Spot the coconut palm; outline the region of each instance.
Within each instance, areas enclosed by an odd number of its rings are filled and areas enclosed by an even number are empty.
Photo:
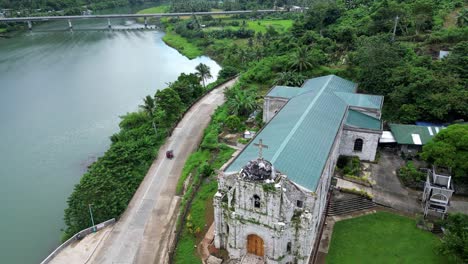
[[[206,88],[205,81],[206,80],[213,77],[211,75],[209,66],[206,65],[202,63],[200,63],[200,64],[196,66],[197,74],[199,76],[203,83],[204,88]]]
[[[156,135],[157,133],[156,125],[154,119],[154,114],[156,111],[156,102],[154,98],[149,95],[147,95],[143,100],[144,104],[138,106],[146,113],[147,113],[150,118],[152,122],[153,127],[155,132]]]
[[[254,95],[255,93],[248,90],[244,90],[236,89],[237,90],[231,91],[231,95],[228,96],[227,105],[229,110],[231,114],[235,115],[248,116],[251,112],[257,108],[256,99]]]
[[[292,60],[291,68],[299,70],[301,73],[304,69],[305,70],[309,69],[313,67],[310,56],[309,55],[309,50],[307,46],[298,46],[298,47],[294,56]]]
[[[277,73],[274,83],[276,85],[297,86],[301,86],[303,83],[305,79],[305,77],[299,73],[290,71],[286,71],[288,72],[281,72]]]

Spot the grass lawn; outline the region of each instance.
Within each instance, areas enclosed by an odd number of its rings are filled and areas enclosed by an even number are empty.
[[[6,31],[6,28],[0,28],[0,33],[2,33]]]
[[[166,29],[166,33],[163,38],[163,41],[168,45],[176,49],[182,54],[190,59],[193,59],[199,56],[203,55],[203,51],[194,44],[190,43],[187,39],[179,35],[173,31],[172,27],[167,27]]]
[[[158,6],[145,9],[138,11],[138,14],[146,14],[161,13],[165,13],[169,11],[169,5],[162,5]]]
[[[426,264],[435,263],[451,263],[437,252],[436,248],[440,243],[439,238],[429,232],[418,229],[413,219],[385,212],[379,212],[374,214],[359,217],[347,220],[340,221],[335,224],[329,251],[326,262],[331,264],[360,263],[380,263],[378,264],[409,263],[413,264],[422,263]]]

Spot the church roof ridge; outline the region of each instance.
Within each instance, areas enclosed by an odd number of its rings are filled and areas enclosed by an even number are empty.
[[[264,157],[292,181],[309,190],[314,191],[321,175],[338,133],[348,110],[348,104],[338,96],[334,92],[355,93],[358,84],[334,75],[328,75],[307,80],[301,88],[303,92],[289,99],[283,107],[257,135],[227,167],[225,172],[238,171],[249,161],[256,157],[256,151],[253,146],[261,137],[269,147],[264,152]]]

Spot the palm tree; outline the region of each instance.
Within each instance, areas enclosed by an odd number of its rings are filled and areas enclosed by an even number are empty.
[[[204,88],[206,88],[205,81],[206,80],[213,77],[211,75],[209,66],[206,65],[202,63],[200,63],[200,64],[196,66],[197,74],[199,76],[203,83]]]
[[[458,14],[457,21],[457,25],[460,27],[462,27],[468,24],[468,8],[463,8]]]
[[[276,85],[295,86],[300,86],[304,83],[305,77],[299,73],[290,71],[286,71],[288,72],[281,72],[277,73],[274,83]]]
[[[251,112],[257,108],[257,105],[254,93],[247,90],[241,90],[237,89],[228,97],[227,104],[231,114],[235,115],[248,116]]]
[[[291,68],[292,68],[298,69],[301,73],[304,69],[305,70],[309,69],[313,67],[310,56],[309,55],[309,50],[307,46],[298,46],[297,50],[293,58],[293,63],[292,61]]]
[[[155,134],[157,134],[156,123],[155,125],[154,118],[154,114],[156,111],[156,100],[152,97],[149,95],[147,95],[143,100],[144,104],[138,106],[146,113],[147,113],[150,118],[152,122],[153,127],[155,132]]]

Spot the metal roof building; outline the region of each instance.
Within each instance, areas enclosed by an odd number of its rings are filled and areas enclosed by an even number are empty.
[[[415,125],[393,124],[389,124],[390,129],[397,143],[403,145],[424,145],[429,141],[445,127],[437,126],[423,126]]]
[[[280,171],[297,184],[309,190],[315,190],[342,124],[352,127],[369,130],[380,131],[382,126],[379,118],[356,111],[356,109],[382,109],[383,97],[374,95],[356,94],[357,84],[334,75],[330,75],[307,80],[301,88],[293,87],[277,86],[271,89],[267,96],[284,98],[289,100],[281,109],[233,161],[224,171],[228,173],[240,171],[249,161],[257,157],[258,149],[254,146],[261,138],[268,147],[263,150],[263,157],[268,160]]]

